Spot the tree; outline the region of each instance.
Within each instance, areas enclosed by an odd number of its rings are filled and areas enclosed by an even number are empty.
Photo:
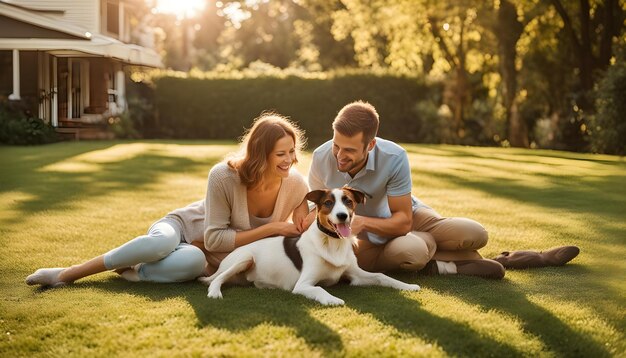
[[[502,96],[507,119],[508,135],[508,139],[511,145],[515,147],[528,147],[528,129],[519,112],[517,100],[517,78],[518,72],[516,67],[517,53],[517,43],[523,33],[524,24],[518,20],[517,7],[507,0],[501,0],[499,5],[496,9],[496,24],[494,28],[498,44],[499,66],[500,72],[502,79]]]
[[[550,0],[563,22],[563,29],[569,38],[578,62],[578,74],[581,88],[583,92],[579,103],[582,110],[592,110],[593,104],[588,97],[589,93],[593,88],[597,75],[597,70],[604,70],[608,67],[612,54],[612,41],[621,33],[624,11],[619,5],[617,0],[607,0],[594,2],[592,6],[588,0],[579,0],[577,7],[568,3],[573,10],[568,10],[560,0]],[[569,12],[578,12],[578,24],[574,24]]]
[[[471,32],[476,31],[475,22],[477,14],[475,8],[461,6],[457,6],[448,4],[440,11],[429,13],[428,18],[429,28],[444,58],[448,63],[454,74],[453,102],[452,106],[453,110],[453,129],[460,140],[465,136],[464,119],[467,107],[471,101],[471,88],[468,83],[467,54],[472,41],[477,41],[476,37],[471,37]]]
[[[414,74],[427,73],[446,76],[449,80],[443,95],[443,100],[452,110],[452,137],[447,140],[460,143],[466,135],[465,120],[471,108],[473,87],[469,78],[472,73],[478,72],[488,52],[488,47],[481,47],[481,34],[483,30],[477,18],[477,13],[483,5],[480,1],[452,2],[442,2],[431,0],[393,0],[387,1],[343,0],[345,7],[333,13],[333,33],[336,39],[341,40],[349,36],[353,39],[354,49],[359,66],[367,68],[385,67],[402,72],[409,72]]]
[[[596,90],[596,100],[597,112],[593,117],[591,124],[591,139],[592,151],[621,155],[626,155],[626,116],[623,114],[626,113],[626,45],[622,42],[618,48],[616,60],[609,68],[606,75],[599,83]]]
[[[527,25],[541,12],[545,10],[545,6],[540,2],[533,1],[515,2],[515,4],[508,0],[500,0],[493,8],[494,23],[487,27],[491,28],[497,40],[499,72],[502,80],[501,93],[502,100],[506,115],[507,138],[512,147],[529,147],[529,130],[526,119],[522,117],[519,107],[520,98],[518,80],[519,69],[522,65],[518,49],[520,40],[524,34],[528,32]]]
[[[212,69],[220,61],[219,50],[219,38],[225,27],[226,20],[224,16],[220,14],[220,10],[217,6],[215,1],[211,0],[206,0],[205,6],[202,13],[199,15],[195,29],[195,36],[193,42],[193,46],[198,49],[194,65],[199,68],[205,70]]]

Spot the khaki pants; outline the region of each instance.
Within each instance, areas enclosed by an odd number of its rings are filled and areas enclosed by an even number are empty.
[[[465,218],[444,218],[432,209],[423,207],[417,209],[413,214],[413,231],[404,236],[398,237],[389,241],[383,245],[375,245],[366,240],[357,240],[357,246],[355,250],[359,266],[367,271],[378,272],[390,271],[399,269],[416,271],[422,268],[432,259],[444,261],[457,261],[481,259],[482,257],[476,250],[485,246],[488,240],[488,234],[484,227],[476,221]]]

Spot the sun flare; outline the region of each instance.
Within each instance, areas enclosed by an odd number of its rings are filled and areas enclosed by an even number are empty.
[[[198,12],[204,9],[206,0],[157,0],[156,3],[155,10],[160,13],[168,13],[175,14],[179,18],[188,17],[192,17]]]

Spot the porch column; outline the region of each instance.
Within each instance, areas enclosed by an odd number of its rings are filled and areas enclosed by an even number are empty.
[[[125,111],[127,108],[126,94],[125,87],[125,75],[123,70],[116,71],[116,84],[117,100],[117,104],[121,111]]]
[[[58,127],[58,89],[57,66],[57,57],[52,55],[52,82],[53,80],[52,87],[52,108],[51,123],[53,127]]]
[[[20,65],[19,50],[13,48],[13,93],[8,96],[9,100],[16,100],[16,101],[21,99],[20,92]]]

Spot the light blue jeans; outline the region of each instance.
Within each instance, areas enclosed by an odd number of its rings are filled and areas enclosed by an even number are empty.
[[[192,280],[201,275],[205,269],[206,261],[204,253],[198,248],[183,241],[180,227],[178,223],[170,219],[164,218],[151,226],[147,234],[138,237],[108,252],[104,256],[105,267],[110,270],[138,265],[136,269],[141,281],[160,282],[182,282]]]

